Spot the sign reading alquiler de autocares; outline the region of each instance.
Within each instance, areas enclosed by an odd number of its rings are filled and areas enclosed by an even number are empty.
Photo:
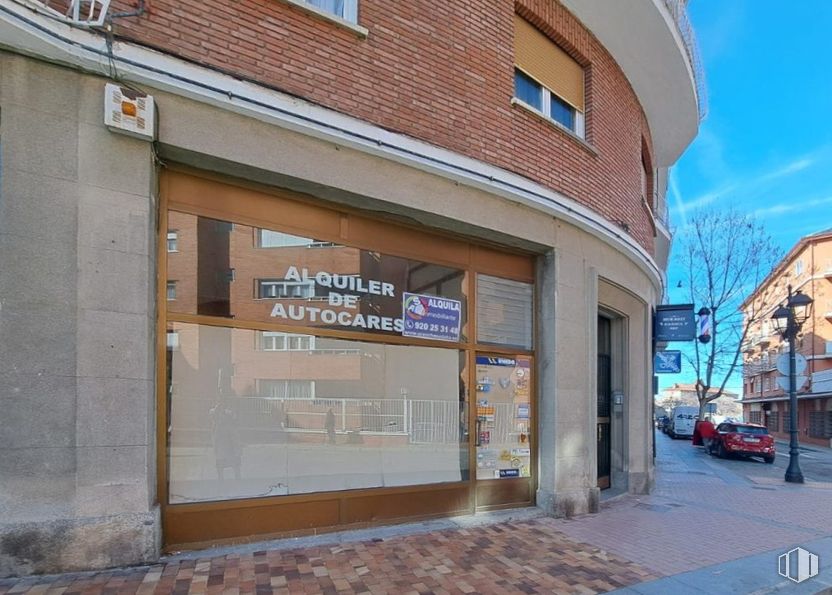
[[[289,266],[284,276],[284,281],[302,284],[314,284],[328,290],[324,305],[274,303],[270,317],[315,324],[320,323],[354,329],[396,332],[408,337],[450,341],[459,341],[462,305],[460,301],[436,296],[407,293],[402,294],[402,315],[398,317],[361,313],[359,309],[361,295],[373,295],[396,300],[396,288],[394,284],[373,279],[366,279],[360,276],[318,271],[311,275],[308,269]]]

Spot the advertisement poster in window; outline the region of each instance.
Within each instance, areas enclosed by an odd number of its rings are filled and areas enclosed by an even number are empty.
[[[459,341],[461,322],[461,301],[428,295],[423,295],[403,292],[403,336],[427,339],[451,341],[455,342]]]
[[[500,357],[476,356],[477,423],[477,479],[496,479],[529,477],[531,460],[530,437],[531,405],[530,399],[531,373],[530,359],[525,357]]]

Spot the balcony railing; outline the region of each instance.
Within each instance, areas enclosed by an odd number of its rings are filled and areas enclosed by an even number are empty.
[[[813,373],[811,378],[812,382],[812,391],[817,393],[828,392],[832,392],[832,369]]]
[[[707,114],[707,89],[704,71],[696,37],[689,19],[686,8],[687,0],[664,0],[665,5],[673,18],[681,38],[693,72],[698,102],[699,118],[701,122]]]
[[[659,193],[654,193],[654,218],[664,226],[666,230],[670,231],[669,216],[669,211],[666,197],[659,196]]]
[[[64,20],[71,24],[88,27],[100,27],[104,25],[108,17],[111,0],[30,0],[30,4],[36,9],[47,14],[52,17]]]

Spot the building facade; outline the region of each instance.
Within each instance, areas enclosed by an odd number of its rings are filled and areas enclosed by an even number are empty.
[[[800,335],[796,340],[796,352],[806,357],[806,370],[798,374],[805,377],[798,389],[798,437],[800,442],[832,447],[832,229],[803,237],[746,300],[743,306],[746,317],[756,321],[748,330],[743,349],[744,356],[743,373],[744,384],[743,409],[746,420],[767,425],[771,433],[780,438],[788,439],[790,426],[789,406],[788,377],[777,370],[777,359],[788,354],[788,342],[782,340],[771,319],[775,309],[786,301],[788,285],[813,299],[811,317],[803,324]]]
[[[689,383],[676,383],[661,390],[656,402],[667,411],[677,406],[694,406],[699,407],[699,403],[695,384]],[[738,403],[739,395],[733,391],[724,390],[721,396],[711,401],[713,414],[722,417],[740,418],[742,414],[742,406]],[[709,391],[709,395],[716,394],[718,389],[712,387]]]
[[[392,3],[375,0],[258,0],[235,5],[186,1],[47,2],[18,0],[0,6],[0,271],[4,420],[0,434],[0,575],[80,569],[153,561],[165,550],[532,505],[559,516],[596,511],[602,489],[647,493],[653,482],[651,313],[661,300],[670,240],[665,203],[667,171],[696,134],[704,103],[697,53],[682,1],[644,0],[626,6],[595,1]]]

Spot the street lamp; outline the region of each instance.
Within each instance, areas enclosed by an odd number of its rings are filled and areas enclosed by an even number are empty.
[[[785,481],[793,483],[803,483],[804,479],[799,464],[798,432],[797,421],[798,414],[796,385],[795,339],[805,321],[809,318],[813,299],[799,291],[792,293],[792,286],[789,284],[786,304],[778,307],[772,317],[775,327],[780,334],[789,343],[789,389],[790,437],[789,464],[785,474]]]

